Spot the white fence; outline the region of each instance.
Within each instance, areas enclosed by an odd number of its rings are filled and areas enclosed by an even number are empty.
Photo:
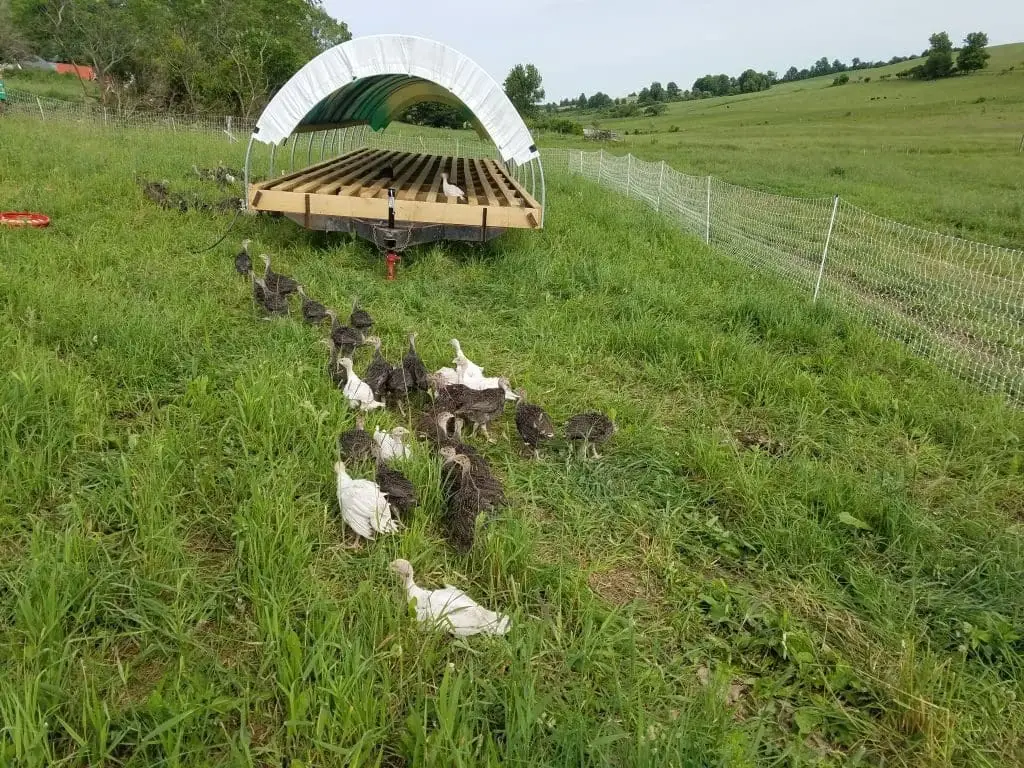
[[[732,185],[713,177],[681,174],[665,164],[596,152],[564,150],[559,154],[545,152],[546,166],[582,176],[649,205],[713,247],[756,268],[779,275],[806,292],[810,300],[830,299],[875,326],[884,337],[896,339],[957,375],[1001,395],[1017,406],[1024,406],[1024,251],[983,244],[901,224],[875,215],[837,198],[790,198]]]
[[[875,326],[884,337],[896,339],[959,376],[1008,399],[1013,404],[1024,407],[1024,252],[947,236],[881,218],[837,198],[806,199],[780,196],[733,185],[712,177],[681,174],[664,163],[649,163],[633,157],[575,150],[543,149],[546,170],[580,175],[646,204],[718,250],[759,270],[774,273],[806,292],[809,299],[833,301]],[[121,112],[8,91],[7,109],[49,120],[90,120],[115,128],[160,127],[176,132],[200,132],[222,136],[240,156],[255,122],[223,117],[190,117]],[[495,156],[494,146],[467,135],[425,137],[393,130],[380,133],[355,128],[297,137],[276,153],[275,170],[305,164],[312,157],[363,144],[382,148],[462,156]],[[270,156],[260,158],[258,167],[269,168]]]

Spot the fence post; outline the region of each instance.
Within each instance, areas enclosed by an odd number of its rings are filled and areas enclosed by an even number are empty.
[[[816,302],[819,295],[825,263],[828,252],[837,212],[839,200],[839,195],[834,195],[834,202],[829,225],[820,264],[813,296],[812,302]]]
[[[663,184],[665,172],[665,162],[663,159],[661,166],[659,180],[658,194],[656,204],[656,211],[660,212],[660,205],[662,196]]]
[[[707,193],[706,216],[705,239],[706,244],[710,243],[711,204],[711,186],[712,178],[710,174],[707,178]]]
[[[626,192],[627,198],[630,194],[631,186],[631,174],[633,161],[633,157],[631,153],[628,153],[627,158],[628,163],[627,166],[627,179]]]
[[[45,116],[43,112],[43,108],[40,100],[37,96],[36,98],[37,104],[40,112],[41,118],[41,120],[45,121]]]

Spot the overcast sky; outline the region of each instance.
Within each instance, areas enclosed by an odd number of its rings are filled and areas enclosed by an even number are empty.
[[[653,80],[677,82],[684,91],[703,73],[737,75],[746,68],[783,73],[791,64],[804,68],[823,55],[849,62],[854,56],[874,60],[923,51],[932,32],[946,30],[957,44],[969,31],[986,31],[992,44],[1024,41],[1024,4],[1019,0],[862,0],[854,4],[805,0],[784,0],[776,5],[754,0],[500,0],[377,0],[373,2],[324,1],[328,12],[348,24],[353,36],[389,33],[409,34],[436,39],[471,57],[501,83],[514,63],[534,62],[543,76],[548,101],[602,90],[614,97],[634,91]]]

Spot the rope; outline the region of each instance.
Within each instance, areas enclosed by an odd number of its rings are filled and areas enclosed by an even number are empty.
[[[237,209],[231,222],[221,237],[211,245],[201,249],[188,249],[188,252],[194,255],[200,254],[211,250],[221,244],[227,237],[237,222],[238,216],[242,213],[242,208]]]

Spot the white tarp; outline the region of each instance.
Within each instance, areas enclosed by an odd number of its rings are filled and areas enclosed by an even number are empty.
[[[497,147],[503,160],[523,165],[539,156],[528,128],[500,86],[476,63],[456,50],[435,41],[412,36],[382,35],[358,38],[331,48],[310,61],[290,79],[272,99],[258,120],[254,138],[265,143],[278,144],[291,135],[311,110],[323,99],[351,82],[376,75],[403,74],[429,80],[448,90],[472,111]]]

